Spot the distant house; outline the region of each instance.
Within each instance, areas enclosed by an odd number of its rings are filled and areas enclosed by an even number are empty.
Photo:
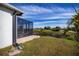
[[[19,16],[20,16],[24,13],[22,11],[9,4],[4,4],[0,3],[0,48],[2,48],[12,45],[16,44],[17,34],[18,36],[19,37],[23,35],[22,34],[22,32],[21,34],[19,30],[21,30],[21,33],[23,29],[18,29],[21,27],[25,27],[24,32],[25,30],[26,29],[27,30],[29,29],[27,29],[26,28],[28,27],[25,25],[23,25],[26,24],[26,20],[24,24],[22,24],[22,25],[20,23],[16,21],[20,20],[19,21],[21,20],[16,17]],[[18,24],[20,24],[21,26],[19,26]],[[19,35],[19,34],[16,33],[20,33],[20,35],[20,36]]]

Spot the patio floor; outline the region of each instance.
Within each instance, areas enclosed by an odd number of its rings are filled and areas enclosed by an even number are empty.
[[[32,40],[36,38],[40,38],[40,36],[36,35],[32,35],[30,36],[29,36],[17,39],[17,43],[24,43],[28,41]]]

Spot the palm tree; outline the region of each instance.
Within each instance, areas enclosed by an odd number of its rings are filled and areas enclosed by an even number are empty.
[[[79,41],[79,14],[78,10],[76,10],[74,5],[72,4],[74,10],[76,14],[76,15],[73,16],[72,19],[67,22],[68,24],[67,28],[64,32],[64,36],[68,30],[68,29],[70,25],[74,25],[76,34],[75,36],[75,40],[78,41]]]
[[[68,21],[68,25],[66,30],[64,32],[64,36],[68,30],[68,29],[70,25],[74,25],[76,34],[75,36],[75,40],[78,41],[79,41],[79,12],[76,11],[76,15],[73,16],[71,20]]]
[[[74,15],[73,19],[72,17],[73,22],[72,23],[75,27],[76,37],[75,37],[78,42],[79,40],[79,13],[76,14],[78,15]]]

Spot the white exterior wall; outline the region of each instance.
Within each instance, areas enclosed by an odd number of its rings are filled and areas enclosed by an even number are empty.
[[[10,13],[3,11],[0,10],[0,48],[2,48],[6,47],[10,45],[12,45],[12,15]]]

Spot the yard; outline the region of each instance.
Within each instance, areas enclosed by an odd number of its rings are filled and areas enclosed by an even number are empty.
[[[21,54],[18,55],[40,55],[38,56],[42,55],[40,56],[46,56],[47,55],[51,56],[54,55],[52,56],[57,55],[79,55],[78,52],[78,51],[77,47],[79,43],[76,42],[71,40],[63,39],[51,37],[47,37],[46,36],[42,37],[38,39],[33,40],[23,44],[24,46],[24,48]]]
[[[28,42],[22,44],[23,48],[21,53],[17,55],[22,56],[68,56],[69,55],[70,56],[75,55],[79,55],[79,47],[78,49],[79,43],[73,40],[64,39],[51,37],[49,36],[41,36],[40,38],[32,40]],[[11,47],[7,47],[9,48],[0,49],[0,55],[8,55],[8,51],[9,51]]]
[[[75,55],[79,55],[79,47],[78,49],[79,43],[78,42],[71,40],[65,39],[57,38],[46,36],[41,36],[40,38],[32,40],[28,42],[21,44],[23,45],[23,49],[21,53],[17,55],[20,56],[61,56],[65,55],[66,56],[71,55],[69,56]],[[8,48],[0,49],[0,55],[8,55],[8,53],[11,49],[11,47],[6,47]]]

